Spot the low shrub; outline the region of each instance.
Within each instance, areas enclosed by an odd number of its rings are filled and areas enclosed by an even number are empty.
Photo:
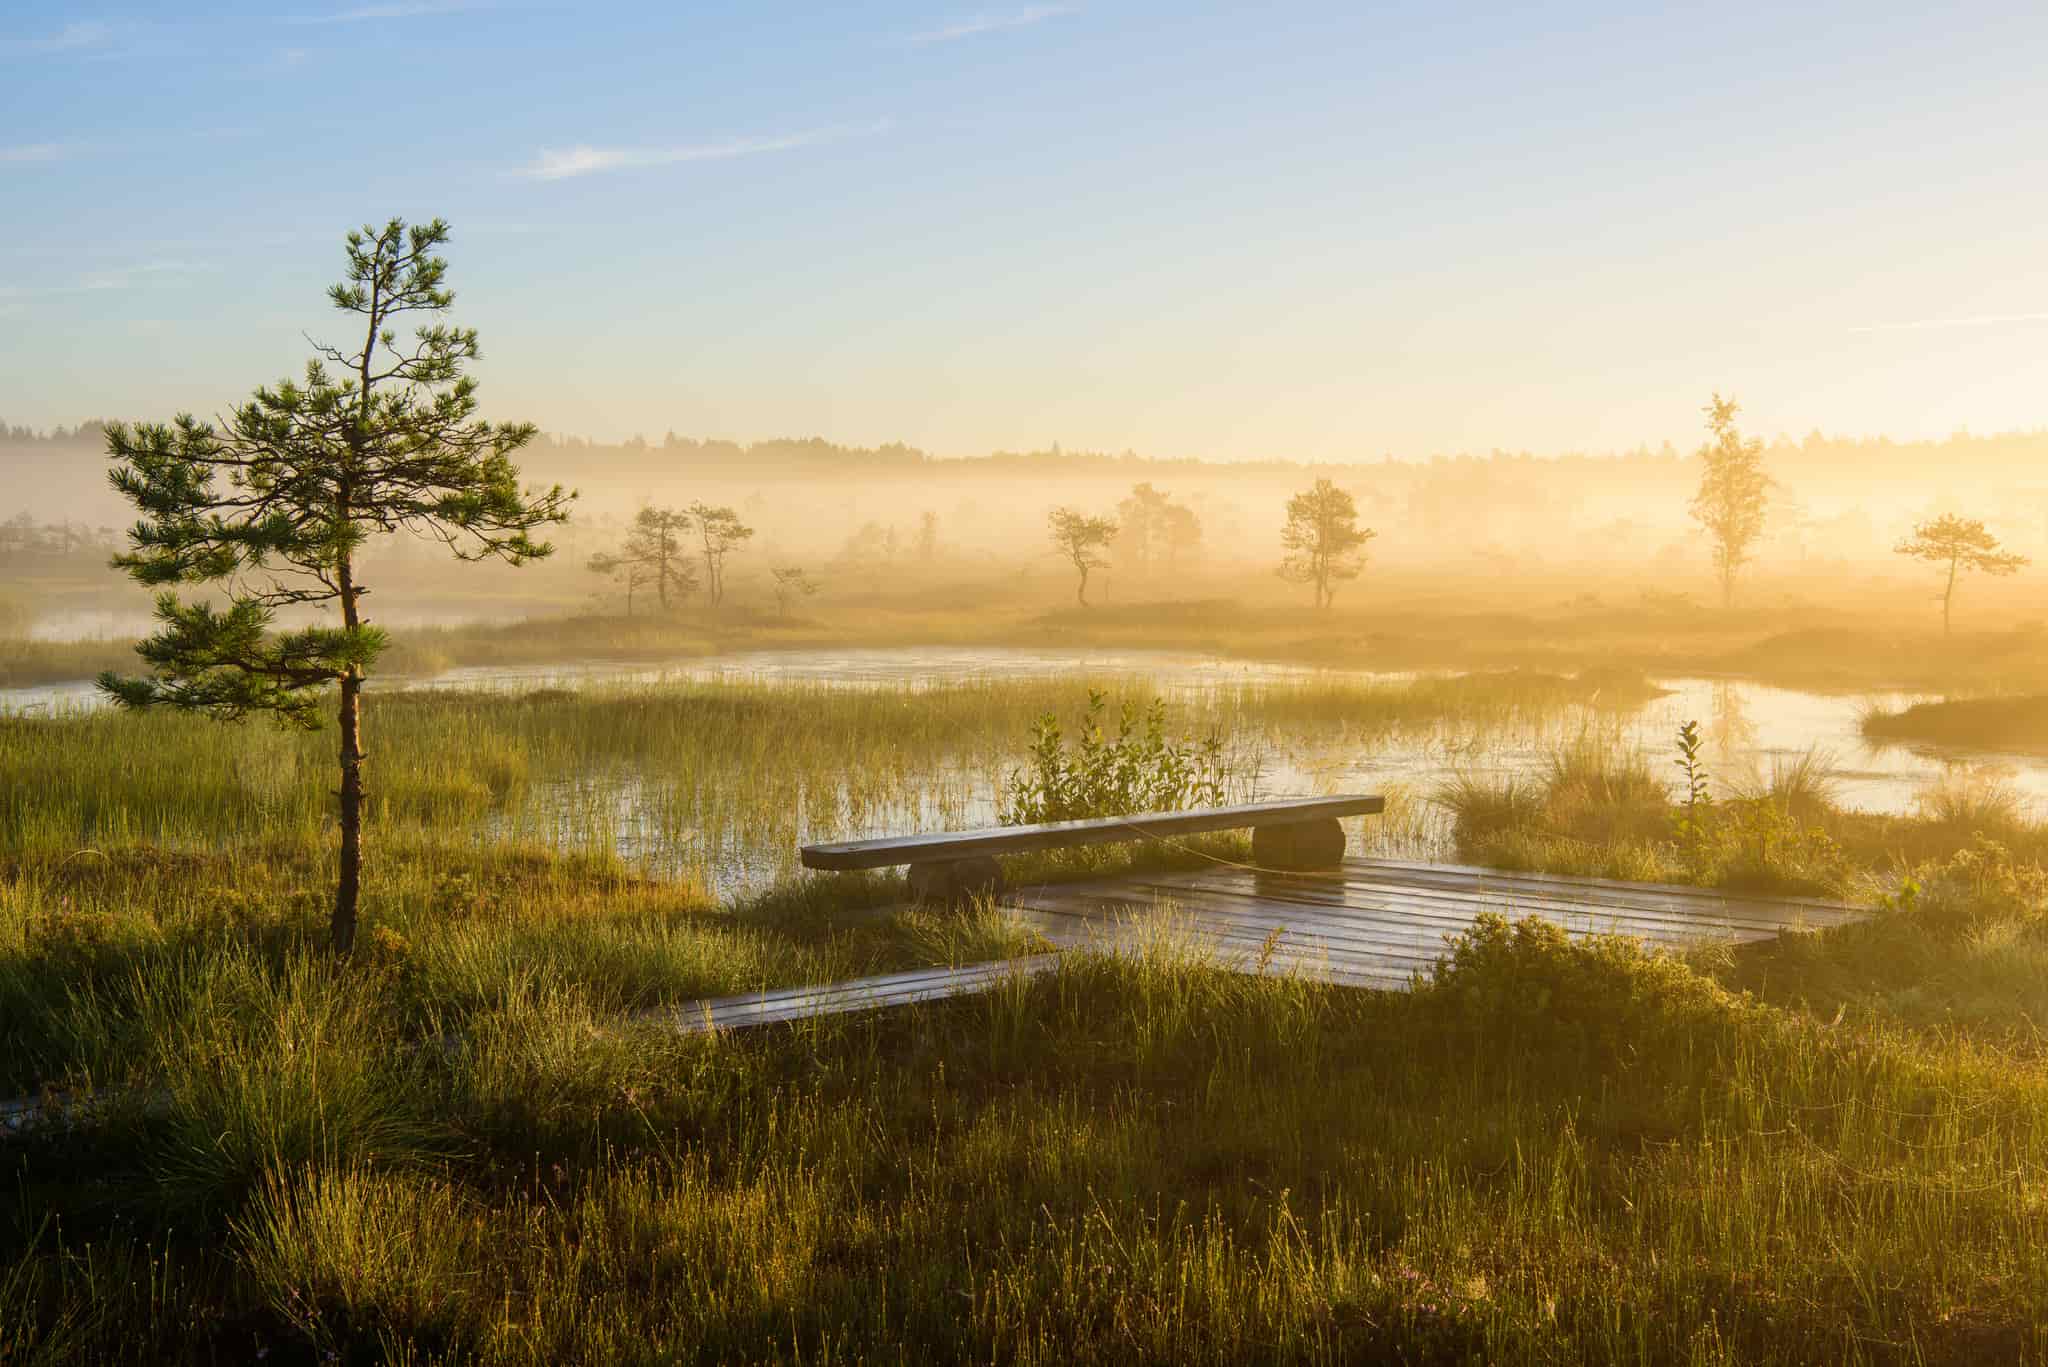
[[[1106,738],[1102,723],[1107,695],[1093,688],[1071,752],[1056,714],[1049,712],[1040,717],[1026,767],[1010,773],[1000,801],[999,818],[1006,826],[1221,805],[1225,801],[1227,770],[1219,737],[1200,742],[1166,737],[1164,699],[1154,698],[1141,714],[1128,700],[1121,706],[1116,737]]]

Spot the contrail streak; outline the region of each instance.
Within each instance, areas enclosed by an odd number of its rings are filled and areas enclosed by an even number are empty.
[[[1940,319],[1929,319],[1884,323],[1853,327],[1848,330],[1853,333],[1871,333],[1889,331],[1951,328],[2048,321],[2048,311],[2016,314],[1986,315]]]

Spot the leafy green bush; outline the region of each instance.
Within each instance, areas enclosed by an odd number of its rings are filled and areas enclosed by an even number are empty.
[[[1107,739],[1102,724],[1107,695],[1092,688],[1083,721],[1071,751],[1056,714],[1049,711],[1039,719],[1027,766],[1009,774],[999,805],[999,820],[1007,826],[1219,805],[1225,801],[1227,770],[1220,739],[1213,736],[1201,742],[1167,739],[1164,700],[1155,698],[1141,713],[1127,700],[1120,706],[1117,736]]]
[[[1785,802],[1769,795],[1727,801],[1714,810],[1707,861],[1702,871],[1715,886],[1794,892],[1817,892],[1830,888],[1845,874],[1847,866],[1839,845],[1821,826],[1802,823]]]
[[[1452,951],[1421,995],[1430,1008],[1446,1011],[1481,1038],[1526,1049],[1619,1059],[1650,1058],[1701,1040],[1723,1041],[1743,1007],[1739,999],[1674,956],[1650,949],[1629,935],[1573,938],[1557,925],[1533,916],[1514,923],[1495,913],[1484,913],[1452,943]]]

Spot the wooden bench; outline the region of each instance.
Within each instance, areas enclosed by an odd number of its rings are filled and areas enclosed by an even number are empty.
[[[1254,862],[1259,868],[1291,871],[1336,868],[1343,856],[1346,840],[1338,818],[1384,811],[1384,798],[1375,794],[1286,799],[1225,807],[809,845],[801,848],[801,864],[815,870],[848,871],[908,865],[911,893],[921,900],[956,901],[973,894],[1000,891],[1002,882],[995,856],[1065,847],[1180,837],[1232,829],[1253,829]]]

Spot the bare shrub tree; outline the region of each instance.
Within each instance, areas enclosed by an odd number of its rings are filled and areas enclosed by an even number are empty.
[[[692,527],[690,515],[676,510],[648,507],[640,509],[619,550],[594,554],[587,563],[590,571],[622,581],[627,593],[627,614],[632,616],[635,590],[651,585],[656,588],[661,609],[666,612],[673,606],[672,597],[685,598],[698,587],[696,572],[683,543],[683,534]]]
[[[724,564],[729,553],[754,535],[754,530],[741,522],[735,509],[728,507],[715,507],[696,501],[688,510],[698,530],[709,598],[714,607],[722,604],[725,592]]]
[[[1060,507],[1052,510],[1048,516],[1050,534],[1055,547],[1078,571],[1077,602],[1084,607],[1088,606],[1086,592],[1091,571],[1109,565],[1101,553],[1117,535],[1117,523],[1112,518],[1087,516],[1072,508]]]
[[[1286,520],[1281,540],[1288,553],[1277,573],[1285,580],[1312,585],[1318,610],[1330,607],[1336,583],[1357,578],[1363,571],[1365,545],[1377,534],[1374,530],[1357,526],[1358,515],[1352,494],[1320,477],[1311,488],[1289,499]]]
[[[1690,506],[1692,516],[1708,532],[1713,544],[1714,563],[1721,582],[1724,608],[1732,607],[1738,578],[1764,528],[1771,480],[1762,467],[1762,439],[1744,439],[1734,423],[1740,407],[1732,397],[1725,399],[1716,392],[1705,410],[1713,440],[1701,448],[1702,478]]]
[[[1941,595],[1944,638],[1951,634],[1951,607],[1960,573],[1974,571],[1996,576],[2010,575],[2030,562],[2026,556],[2003,550],[1998,541],[1981,520],[1947,514],[1916,526],[1912,536],[1896,544],[1895,552],[1946,567],[1944,585]]]
[[[779,616],[787,619],[790,603],[795,599],[812,597],[820,590],[820,585],[809,577],[801,567],[784,567],[771,570]]]

